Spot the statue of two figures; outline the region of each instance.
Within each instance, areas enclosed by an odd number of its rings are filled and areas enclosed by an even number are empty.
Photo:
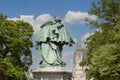
[[[55,17],[54,20],[54,22],[50,21],[48,21],[39,27],[41,27],[41,28],[39,32],[38,37],[36,43],[37,41],[36,47],[40,52],[41,53],[42,61],[41,60],[40,65],[51,66],[60,66],[64,67],[66,65],[64,61],[62,59],[62,54],[63,46],[66,45],[73,46],[71,45],[75,43],[74,42],[72,38],[70,37],[69,33],[66,28],[61,22],[62,22],[59,17]],[[44,61],[47,64],[43,64]]]

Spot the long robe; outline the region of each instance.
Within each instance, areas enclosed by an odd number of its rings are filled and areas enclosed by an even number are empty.
[[[38,42],[40,43],[39,47],[39,51],[40,50],[42,55],[41,55],[44,61],[49,64],[52,65],[62,65],[66,64],[62,61],[62,48],[64,44],[70,44],[71,42],[71,38],[67,30],[63,25],[59,24],[47,24],[43,26],[40,31],[39,34],[37,41]]]

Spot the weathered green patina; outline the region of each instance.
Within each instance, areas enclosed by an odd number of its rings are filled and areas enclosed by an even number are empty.
[[[37,42],[37,46],[36,44],[38,50],[40,51],[43,61],[41,61],[41,65],[43,65],[42,62],[44,61],[48,64],[46,65],[55,66],[65,66],[65,64],[62,60],[62,50],[64,45],[67,45],[72,46],[72,45],[74,42],[70,36],[68,31],[67,30],[61,22],[62,21],[58,18],[60,17],[55,17],[54,23],[51,21],[49,21],[45,23],[42,25],[41,26],[40,32],[39,33],[38,38],[36,42]]]

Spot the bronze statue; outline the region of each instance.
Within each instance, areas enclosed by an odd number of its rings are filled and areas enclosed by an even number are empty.
[[[72,45],[74,42],[70,36],[68,30],[67,32],[66,26],[65,28],[63,24],[62,24],[60,19],[58,18],[60,17],[56,17],[55,16],[54,23],[51,21],[49,21],[45,23],[42,25],[41,24],[41,28],[38,36],[37,43],[37,48],[41,53],[42,59],[44,60],[39,63],[43,64],[41,63],[44,61],[48,64],[46,65],[57,66],[65,66],[65,64],[62,60],[62,50],[64,45],[67,45],[72,46]]]

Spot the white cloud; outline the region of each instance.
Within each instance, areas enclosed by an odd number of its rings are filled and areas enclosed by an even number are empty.
[[[87,12],[83,12],[77,11],[78,12],[72,11],[68,11],[66,15],[65,14],[64,22],[71,24],[78,24],[85,23],[85,20],[86,18],[90,20],[97,20],[97,16],[93,15],[89,15]]]
[[[40,25],[41,25],[45,22],[52,19],[52,16],[48,14],[43,14],[39,15],[37,18],[36,16],[36,20],[33,15],[21,15],[20,18],[8,18],[8,20],[16,20],[14,21],[18,20],[22,20],[26,22],[27,22],[32,25],[34,32],[34,34],[37,34],[38,33],[40,29]]]
[[[8,20],[12,20],[17,21],[15,20],[19,20],[21,19],[14,17],[16,18],[7,18]]]
[[[103,32],[100,30],[102,29],[97,29],[93,32],[91,33],[87,33],[82,36],[81,39],[82,42],[85,42],[88,37],[94,34],[95,31]]]
[[[35,23],[34,20],[34,16],[32,15],[21,15],[20,18],[20,20],[22,20],[29,23],[30,23],[33,27]]]
[[[40,29],[40,26],[47,21],[52,19],[52,16],[48,14],[43,14],[39,16],[35,19],[35,29],[36,33],[38,33]]]
[[[85,43],[84,43],[88,37],[94,34],[94,32],[92,33],[88,33],[84,34],[81,38],[81,43],[84,49],[86,47]]]
[[[86,41],[86,39],[90,36],[94,34],[95,33],[86,33],[86,34],[82,36],[81,41]]]

